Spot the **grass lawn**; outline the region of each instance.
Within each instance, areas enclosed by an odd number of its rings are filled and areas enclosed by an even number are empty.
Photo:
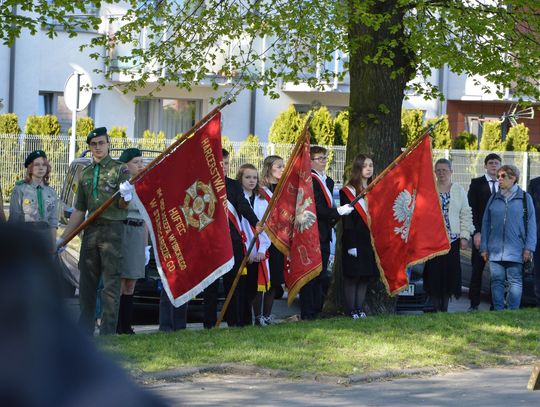
[[[160,333],[131,336],[118,336],[99,338],[97,343],[101,348],[119,358],[128,369],[148,372],[174,368],[233,362],[289,371],[293,376],[303,373],[339,375],[363,374],[386,369],[421,368],[433,367],[443,371],[458,367],[483,367],[522,363],[527,360],[540,358],[540,309],[533,308],[518,311],[380,316],[359,320],[341,317],[311,322],[285,323],[264,328],[256,327]]]

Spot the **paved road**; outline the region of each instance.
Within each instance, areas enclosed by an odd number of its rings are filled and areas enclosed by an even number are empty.
[[[347,406],[465,406],[469,407],[484,406],[540,406],[540,391],[528,391],[526,387],[532,367],[519,367],[517,368],[468,370],[444,375],[421,378],[398,379],[390,381],[356,384],[349,386],[312,382],[305,382],[256,376],[220,375],[203,375],[181,382],[153,384],[147,387],[165,397],[172,405],[201,406]]]

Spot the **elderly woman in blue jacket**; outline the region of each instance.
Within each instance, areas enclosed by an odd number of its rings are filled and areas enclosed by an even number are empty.
[[[480,252],[485,261],[489,261],[491,276],[491,285],[493,305],[495,310],[504,310],[505,279],[509,285],[509,291],[507,304],[509,309],[519,309],[522,293],[522,273],[523,263],[531,259],[536,246],[536,226],[534,205],[531,196],[518,187],[519,171],[514,165],[504,165],[498,171],[499,191],[491,197],[487,204],[483,219]]]

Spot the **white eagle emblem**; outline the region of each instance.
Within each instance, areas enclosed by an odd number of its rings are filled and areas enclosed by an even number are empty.
[[[405,189],[397,195],[393,205],[393,209],[394,219],[400,223],[402,223],[402,226],[394,228],[394,233],[399,234],[401,238],[407,243],[410,229],[410,225],[415,207],[416,197],[416,190],[413,190],[412,196],[409,191]]]
[[[315,223],[316,219],[316,215],[312,211],[306,210],[313,202],[311,198],[309,197],[304,200],[304,192],[303,188],[299,188],[297,195],[296,207],[294,225],[295,229],[301,232],[308,229]]]

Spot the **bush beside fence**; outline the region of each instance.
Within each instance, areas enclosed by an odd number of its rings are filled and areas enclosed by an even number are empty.
[[[68,135],[50,136],[20,135],[0,135],[0,180],[5,199],[9,197],[16,181],[24,177],[24,160],[29,153],[37,149],[44,149],[50,158],[52,169],[51,186],[60,192],[64,178],[69,167],[68,159],[69,139]],[[240,142],[234,142],[224,139],[224,148],[231,150],[231,162],[229,176],[234,178],[239,167],[245,163],[253,163],[260,171],[264,157],[276,154],[287,160],[293,148],[292,144],[265,143],[254,139],[252,143]],[[484,174],[484,167],[483,160],[488,152],[482,151],[460,150],[433,150],[433,160],[444,157],[453,161],[453,181],[462,185],[467,191],[471,178]],[[540,152],[500,152],[504,163],[517,165],[522,174],[520,182],[522,187],[526,187],[529,179],[540,176]],[[130,147],[137,147],[150,150],[161,151],[175,140],[148,137],[139,139],[117,138],[111,138],[111,148],[120,150]],[[325,146],[329,151],[330,159],[328,173],[338,183],[342,181],[346,155],[346,146]],[[87,146],[85,137],[79,137],[77,141],[77,158],[83,153]],[[119,151],[113,151],[112,156],[119,156]],[[148,153],[147,155],[155,155],[155,153]],[[52,147],[56,151],[49,151]]]

